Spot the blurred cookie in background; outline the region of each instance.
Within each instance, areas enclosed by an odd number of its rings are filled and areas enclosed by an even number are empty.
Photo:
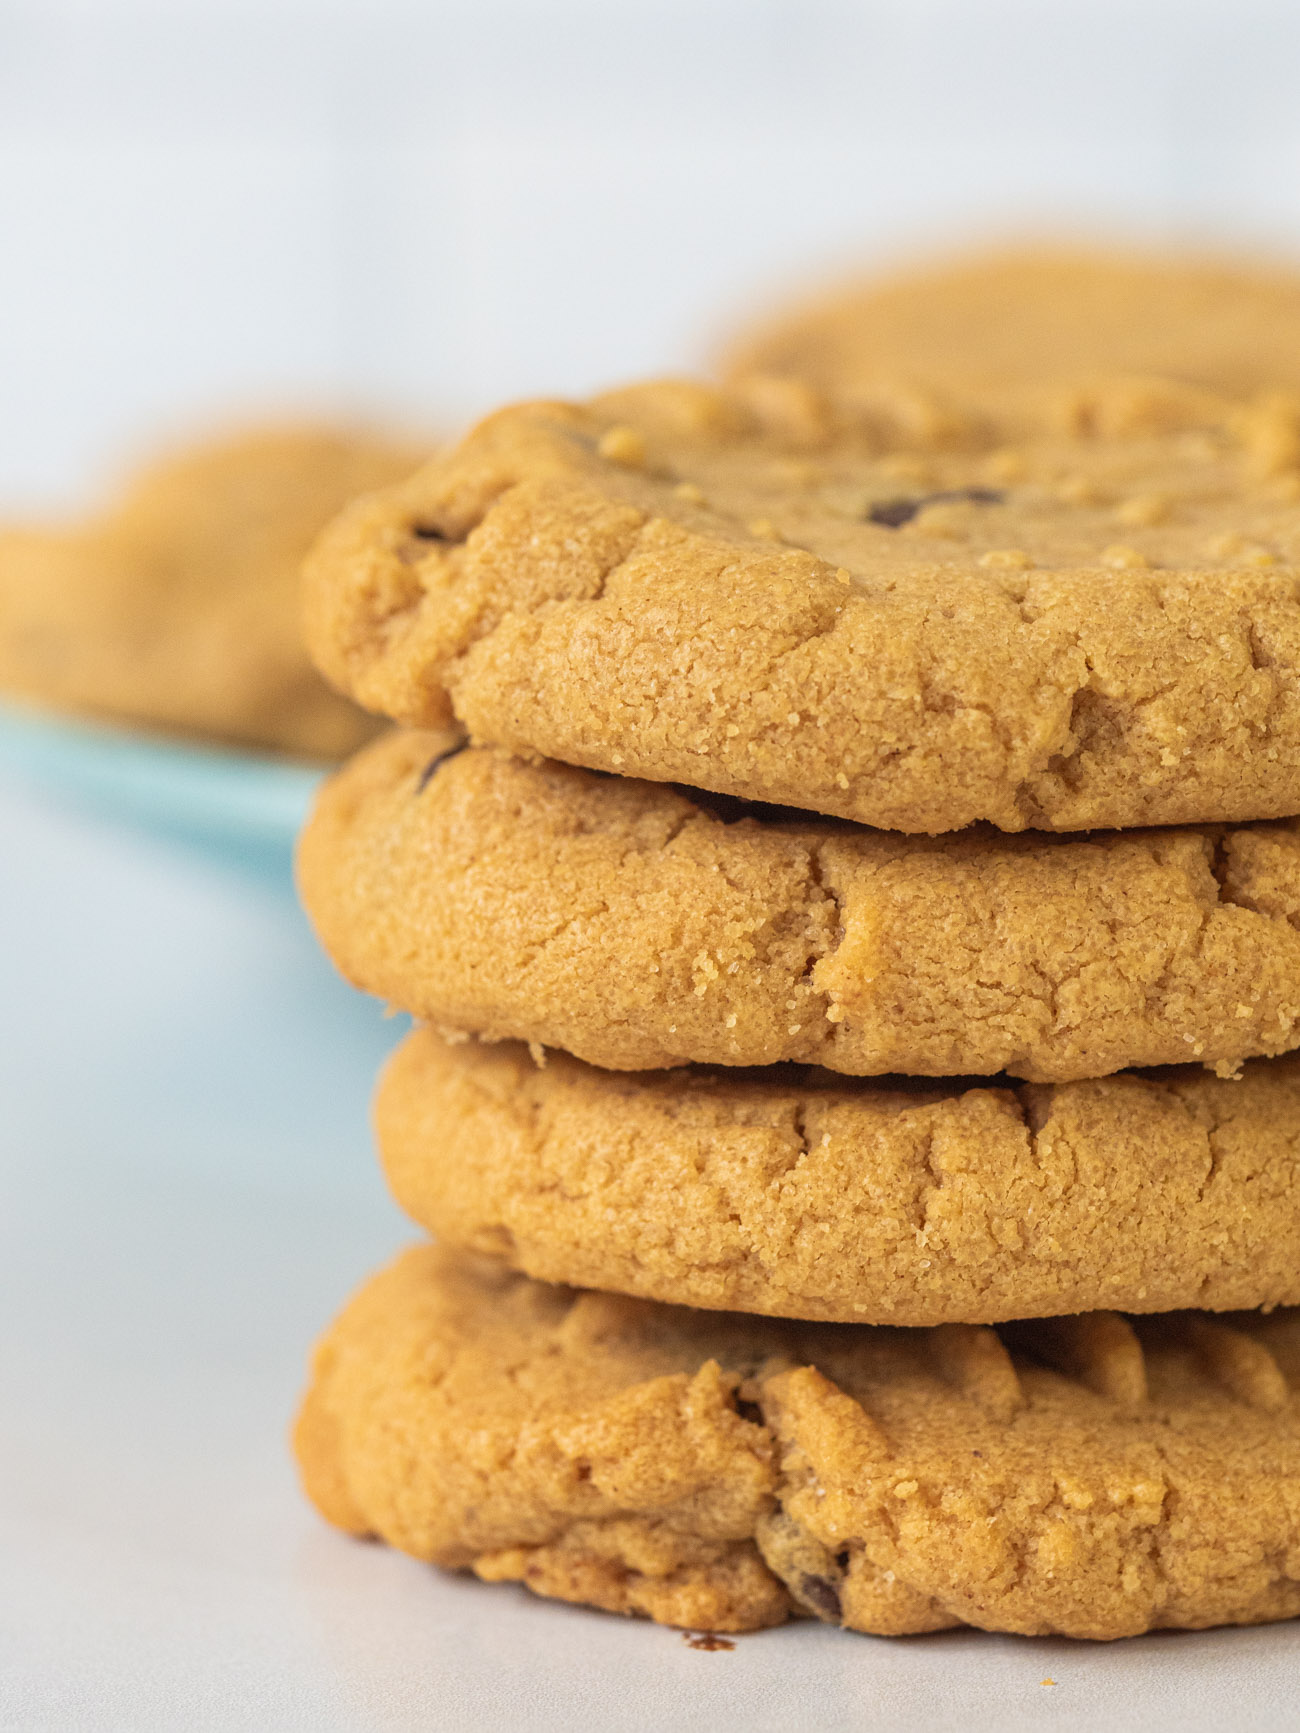
[[[841,390],[885,379],[985,394],[1096,372],[1158,374],[1233,394],[1300,386],[1300,267],[1176,252],[1160,253],[1041,245],[978,250],[859,280],[792,306],[738,336],[722,359],[726,375],[770,374]]]
[[[298,565],[317,531],[353,497],[401,478],[428,456],[428,448],[342,428],[305,424],[259,427],[182,449],[140,473],[106,513],[66,526],[0,527],[0,693],[58,711],[138,725],[152,732],[203,738],[325,761],[341,758],[378,730],[374,719],[332,691],[310,666],[300,635]]]

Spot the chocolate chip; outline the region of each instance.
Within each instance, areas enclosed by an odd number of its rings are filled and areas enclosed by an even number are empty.
[[[410,531],[416,538],[427,541],[448,543],[453,539],[435,525],[423,524],[413,524]]]
[[[414,791],[416,795],[422,794],[429,782],[440,766],[447,761],[467,749],[469,742],[465,741],[452,748],[434,756],[422,770]]]
[[[842,1613],[840,1597],[836,1585],[827,1578],[803,1573],[800,1579],[799,1590],[800,1596],[817,1609],[819,1615],[829,1620],[839,1621]]]
[[[872,504],[867,513],[868,521],[888,528],[899,528],[913,520],[922,509],[936,503],[963,501],[986,505],[1001,504],[1006,496],[998,490],[976,487],[972,488],[942,491],[922,496],[896,498]]]
[[[918,513],[925,501],[921,499],[896,498],[874,504],[868,509],[867,520],[883,527],[898,528],[912,520]]]

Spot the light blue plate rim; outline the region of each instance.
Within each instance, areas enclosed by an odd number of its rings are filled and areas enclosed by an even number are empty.
[[[0,700],[0,766],[43,788],[168,831],[192,834],[229,844],[290,851],[325,771],[258,753],[156,738],[110,725],[55,717]]]

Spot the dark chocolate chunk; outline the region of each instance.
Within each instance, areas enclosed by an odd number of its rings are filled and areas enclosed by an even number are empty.
[[[803,1573],[799,1583],[799,1595],[816,1608],[820,1616],[838,1622],[841,1617],[841,1602],[836,1584],[824,1577]]]
[[[867,512],[867,520],[883,527],[898,528],[912,520],[925,502],[922,498],[908,498],[902,497],[874,503]]]
[[[469,742],[464,741],[456,746],[434,756],[423,769],[417,782],[414,792],[417,796],[422,793],[435,773],[442,764],[467,749]]]
[[[967,501],[977,504],[991,505],[1002,503],[1006,495],[995,489],[973,487],[964,489],[942,491],[920,496],[894,498],[872,504],[867,513],[868,521],[888,528],[898,528],[908,523],[925,507],[937,503],[955,501]]]

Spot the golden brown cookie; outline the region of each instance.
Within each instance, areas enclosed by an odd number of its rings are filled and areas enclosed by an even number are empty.
[[[453,737],[412,731],[377,741],[324,787],[299,849],[302,899],[329,954],[354,983],[439,1026],[559,1046],[597,1064],[633,1070],[695,1061],[750,1066],[795,1059],[851,1074],[986,1075],[1001,1071],[1045,1081],[1098,1076],[1130,1066],[1200,1060],[1230,1073],[1243,1058],[1300,1045],[1300,825],[1284,824],[1071,838],[982,834],[915,839],[790,816],[718,816],[704,799],[661,786],[473,748],[439,761]]]
[[[375,722],[330,690],[311,667],[302,644],[297,571],[304,552],[318,529],[352,497],[410,472],[426,453],[371,437],[306,426],[252,432],[178,454],[140,475],[113,511],[67,531],[10,528],[0,532],[0,690],[52,708],[325,759],[339,758],[375,732]]]
[[[1292,1313],[1222,1322],[1192,1314],[1130,1324],[1113,1312],[995,1330],[957,1325],[922,1331],[782,1324],[548,1287],[464,1256],[425,1247],[407,1254],[356,1295],[319,1347],[295,1442],[307,1490],[328,1520],[449,1568],[470,1568],[487,1580],[522,1580],[539,1593],[686,1626],[738,1631],[778,1623],[792,1608],[861,1631],[900,1634],[966,1624],[1013,1632],[1112,1639],[1156,1628],[1258,1623],[1300,1613],[1300,1410],[1291,1383],[1300,1372],[1300,1324]]]
[[[943,832],[985,819],[1006,830],[1108,827],[1288,817],[1300,810],[1300,416],[1294,402],[1243,408],[1184,386],[1128,380],[1065,394],[1026,423],[920,401],[837,408],[797,382],[759,382],[747,393],[671,383],[633,388],[588,405],[528,404],[502,411],[406,483],[353,505],[323,534],[305,568],[309,641],[324,673],[363,704],[411,725],[445,724],[453,711],[476,739],[601,769],[807,808],[905,832]]]
[[[398,1047],[381,1080],[375,1110],[380,1156],[399,1204],[442,1242],[496,1255],[533,1277],[689,1305],[831,1321],[894,1324],[987,1323],[1100,1309],[1155,1313],[1192,1305],[1215,1311],[1300,1303],[1300,1058],[1254,1062],[1236,1082],[1188,1066],[1055,1086],[958,1085],[943,1090],[908,1079],[852,1084],[811,1068],[618,1074],[552,1054],[541,1070],[518,1045],[450,1044],[424,1029]]]
[[[1158,373],[1233,394],[1300,386],[1300,272],[1277,265],[1197,256],[1029,246],[962,255],[867,279],[788,310],[735,342],[723,366],[730,373],[764,372],[841,390],[891,377],[987,393],[1008,391],[1065,375],[1104,372]]]

